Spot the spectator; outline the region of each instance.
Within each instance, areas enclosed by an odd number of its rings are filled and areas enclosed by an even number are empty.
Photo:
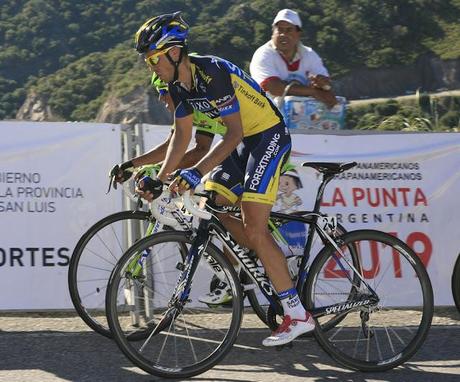
[[[311,48],[303,45],[300,41],[302,23],[297,12],[289,9],[282,9],[276,16],[273,22],[272,37],[270,41],[258,48],[254,54],[250,64],[251,76],[258,82],[260,86],[274,98],[276,103],[280,96],[292,95],[297,96],[311,96],[331,107],[338,103],[331,89],[331,85],[328,72],[318,54]]]

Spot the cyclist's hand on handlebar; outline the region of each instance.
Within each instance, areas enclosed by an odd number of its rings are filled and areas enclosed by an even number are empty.
[[[122,183],[128,180],[132,176],[134,168],[132,161],[128,161],[120,164],[115,165],[111,170],[109,174],[110,177],[114,179],[112,184],[115,189],[117,188],[117,183]]]
[[[190,190],[192,191],[201,183],[202,175],[198,169],[194,168],[187,168],[189,169],[178,170],[174,173],[175,177],[174,181],[171,184],[169,188],[172,192],[183,194],[185,191]]]
[[[140,178],[136,183],[136,193],[141,197],[145,199],[150,202],[157,198],[162,194],[163,190],[163,182],[157,179],[153,179],[147,176]]]
[[[139,167],[134,179],[135,182],[139,181],[142,177],[148,176],[152,178],[152,179],[156,179],[157,175],[161,168],[161,164],[156,164],[152,165],[146,165]]]

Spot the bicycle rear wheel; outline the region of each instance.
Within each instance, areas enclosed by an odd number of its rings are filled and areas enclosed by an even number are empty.
[[[110,274],[116,263],[129,246],[143,237],[146,227],[153,220],[148,212],[140,211],[123,211],[108,216],[97,222],[84,233],[78,242],[74,250],[69,264],[68,275],[68,284],[72,302],[77,312],[86,324],[95,331],[107,337],[113,338],[108,326],[105,311],[105,301],[106,289]],[[129,238],[125,234],[128,228],[130,233],[132,227],[136,227],[138,234]]]
[[[107,294],[107,314],[110,328],[118,345],[125,355],[137,366],[149,373],[157,376],[169,378],[184,378],[199,374],[209,369],[222,359],[231,348],[237,337],[242,318],[243,302],[242,291],[234,268],[217,248],[209,243],[194,274],[192,287],[186,303],[178,307],[177,301],[171,298],[183,269],[187,270],[187,262],[177,262],[183,248],[189,249],[191,245],[190,235],[184,232],[163,232],[143,239],[129,249],[120,260],[111,274]],[[209,284],[217,269],[225,274],[224,280],[231,288],[232,300],[224,306],[210,307],[198,300],[208,292]],[[148,254],[144,263],[142,277],[135,277],[131,271],[132,264],[137,262],[141,253]],[[156,280],[154,286],[149,283],[150,279]]]
[[[459,312],[460,312],[460,255],[459,255],[456,261],[453,272],[451,281],[452,283],[451,287],[454,300],[456,306]]]
[[[367,230],[350,231],[339,239],[340,254],[331,244],[325,247],[312,264],[306,287],[306,298],[307,308],[314,312],[316,323],[315,335],[321,346],[336,360],[347,367],[364,371],[383,371],[396,367],[410,358],[421,346],[430,328],[433,312],[433,293],[429,277],[422,263],[413,250],[397,238],[379,231]],[[358,248],[362,266],[361,279],[351,276],[358,274],[353,268],[349,248]],[[341,318],[330,331],[321,330],[321,324],[332,316]],[[366,282],[375,293],[367,287]]]

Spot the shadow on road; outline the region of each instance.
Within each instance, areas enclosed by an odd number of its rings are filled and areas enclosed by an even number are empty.
[[[223,361],[211,370],[192,379],[196,381],[299,381],[367,381],[371,380],[388,381],[456,381],[460,372],[460,326],[447,327],[433,327],[424,345],[410,361],[397,369],[382,373],[362,373],[343,369],[322,350],[312,337],[296,341],[292,349],[278,351],[261,347],[261,341],[267,334],[267,329],[242,329],[236,345]],[[42,331],[30,332],[10,331],[0,333],[0,355],[1,359],[0,376],[1,381],[92,381],[161,381],[165,380],[144,373],[127,360],[112,341],[92,332],[78,332]]]

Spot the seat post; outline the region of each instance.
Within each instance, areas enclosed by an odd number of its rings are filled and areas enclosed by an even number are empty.
[[[318,213],[319,213],[321,204],[323,197],[324,191],[328,183],[334,178],[334,174],[328,173],[323,173],[323,177],[316,196],[313,212]]]

